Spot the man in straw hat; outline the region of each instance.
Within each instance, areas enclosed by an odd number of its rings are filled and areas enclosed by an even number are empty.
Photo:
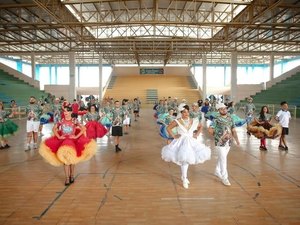
[[[220,115],[215,118],[209,128],[209,133],[214,136],[217,153],[218,156],[217,163],[215,170],[215,175],[220,178],[222,182],[226,187],[231,185],[228,179],[227,164],[227,156],[229,152],[232,143],[232,139],[236,139],[235,140],[238,146],[239,144],[238,136],[235,129],[235,125],[233,120],[227,112],[227,107],[222,103],[215,105]]]

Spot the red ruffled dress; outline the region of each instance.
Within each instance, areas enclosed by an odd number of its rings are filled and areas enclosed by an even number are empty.
[[[97,121],[101,118],[100,117],[99,114],[95,113],[91,113],[89,112],[84,116],[87,121],[88,121],[85,126],[86,126],[87,131],[87,137],[90,138],[94,139],[98,138],[102,138],[108,131],[102,124]]]
[[[76,120],[68,120],[62,119],[62,121],[57,123],[59,131],[58,130],[59,135],[64,136],[66,139],[59,139],[55,136],[46,139],[40,144],[39,152],[44,159],[49,163],[54,166],[60,166],[64,164],[67,165],[76,164],[82,161],[90,160],[89,159],[96,154],[97,145],[95,141],[85,136],[85,134],[81,135],[78,139],[72,139],[68,137],[78,134],[81,130],[78,128],[79,124]]]

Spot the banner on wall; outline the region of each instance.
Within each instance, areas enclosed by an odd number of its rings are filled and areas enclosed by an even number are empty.
[[[140,75],[160,75],[164,74],[164,69],[162,68],[140,68]]]

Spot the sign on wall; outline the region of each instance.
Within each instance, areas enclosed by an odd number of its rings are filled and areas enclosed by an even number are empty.
[[[164,74],[164,69],[162,68],[140,68],[140,75],[144,75],[151,74],[151,75],[156,74]]]

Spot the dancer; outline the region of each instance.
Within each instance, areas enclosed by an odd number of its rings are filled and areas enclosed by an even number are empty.
[[[174,112],[175,111],[171,108],[170,108],[168,113],[162,114],[160,114],[159,118],[157,120],[157,124],[161,125],[160,126],[160,136],[167,140],[167,144],[171,143],[172,139],[173,140],[172,136],[169,135],[167,130],[167,126],[175,119]],[[172,131],[174,135],[177,134],[177,129],[176,127],[172,129]]]
[[[217,164],[215,170],[215,175],[219,177],[224,185],[229,186],[231,185],[228,179],[227,162],[227,156],[229,152],[233,137],[238,145],[239,145],[238,137],[236,133],[234,121],[231,117],[227,112],[227,108],[225,104],[220,103],[216,105],[216,109],[218,110],[220,115],[215,118],[209,128],[209,133],[214,136],[216,149],[218,155]]]
[[[134,98],[133,106],[134,120],[134,121],[138,121],[137,120],[139,113],[140,108],[140,104],[137,98]]]
[[[106,128],[108,132],[107,131],[107,136],[110,136],[110,129],[112,125],[112,115],[111,110],[112,110],[110,106],[110,101],[106,100],[105,99],[104,107],[101,107],[100,110],[101,124],[106,127]]]
[[[247,99],[247,104],[245,106],[245,118],[247,122],[247,127],[252,121],[255,110],[256,109],[254,104],[253,103],[253,98],[249,97]],[[248,131],[247,132],[247,133],[250,137],[251,133]]]
[[[125,114],[125,113],[121,107],[120,103],[117,99],[114,104],[115,104],[115,106],[112,111],[112,136],[114,136],[115,146],[115,151],[118,152],[122,150],[119,146],[120,142],[120,137],[123,136],[123,131],[122,126]]]
[[[285,136],[289,134],[289,122],[291,119],[291,115],[289,111],[288,110],[288,104],[286,101],[282,101],[280,105],[281,105],[281,109],[276,115],[276,120],[280,123],[282,127],[282,131],[278,148],[281,150],[289,151],[288,150],[288,145],[287,147]]]
[[[129,130],[129,128],[131,125],[131,107],[129,103],[129,100],[127,99],[123,99],[122,104],[122,109],[124,113],[123,123],[124,133],[124,134],[128,134]]]
[[[54,136],[48,138],[41,143],[39,150],[39,152],[44,159],[49,163],[54,166],[59,166],[64,165],[65,181],[66,186],[74,182],[74,176],[75,164],[80,163],[78,162],[89,160],[94,154],[95,156],[97,146],[95,141],[86,137],[85,132],[86,130],[84,126],[79,123],[77,119],[72,118],[72,107],[66,106],[64,112],[64,118],[59,122],[54,125],[53,130]]]
[[[54,124],[55,124],[61,120],[62,108],[62,103],[61,105],[60,100],[59,98],[55,98],[55,99],[52,106],[53,116],[53,120]]]
[[[227,106],[228,113],[230,114],[234,122],[236,127],[240,127],[247,123],[247,120],[245,119],[240,118],[239,116],[235,114],[235,103],[236,102],[232,101],[228,103]]]
[[[88,109],[88,113],[83,116],[83,120],[85,121],[86,125],[85,124],[87,131],[87,137],[92,139],[101,138],[107,133],[107,129],[99,122],[100,118],[100,116],[98,112],[96,110],[96,105],[90,105]]]
[[[192,110],[190,112],[190,118],[195,119],[197,119],[199,122],[200,124],[202,119],[202,114],[200,110],[199,109],[198,103],[196,102],[192,104]]]
[[[178,109],[181,115],[181,117],[172,121],[167,128],[168,134],[174,138],[174,139],[171,143],[163,147],[161,153],[162,159],[168,162],[172,162],[176,164],[181,166],[181,171],[182,175],[181,178],[183,183],[183,187],[187,189],[190,183],[187,174],[189,165],[202,163],[207,160],[209,160],[211,156],[211,152],[209,148],[202,144],[200,142],[197,138],[201,131],[201,125],[198,120],[190,119],[189,114],[189,105],[179,105]],[[174,135],[172,131],[176,126],[178,134]]]
[[[9,119],[7,118],[13,117],[13,110],[11,114],[4,110],[4,106],[3,102],[0,102],[0,149],[6,149],[10,148],[10,144],[9,146],[8,143],[7,137],[8,137],[14,134],[18,129],[18,125]]]
[[[271,123],[272,117],[271,113],[270,115],[269,113],[269,109],[267,106],[263,106],[260,112],[258,117],[256,118],[248,125],[247,130],[256,137],[260,139],[260,145],[259,149],[263,151],[267,151],[266,144],[266,138],[271,138],[273,139],[281,135],[281,131],[282,129],[280,125],[278,124],[273,126]]]
[[[37,104],[36,99],[34,96],[31,96],[29,102],[31,104],[27,105],[25,112],[27,115],[27,122],[26,126],[27,136],[27,144],[25,150],[25,151],[29,151],[31,149],[30,146],[32,140],[33,138],[34,146],[33,144],[34,149],[37,149],[38,148],[37,144],[38,138],[38,134],[40,123],[40,119],[43,110],[41,106]]]

